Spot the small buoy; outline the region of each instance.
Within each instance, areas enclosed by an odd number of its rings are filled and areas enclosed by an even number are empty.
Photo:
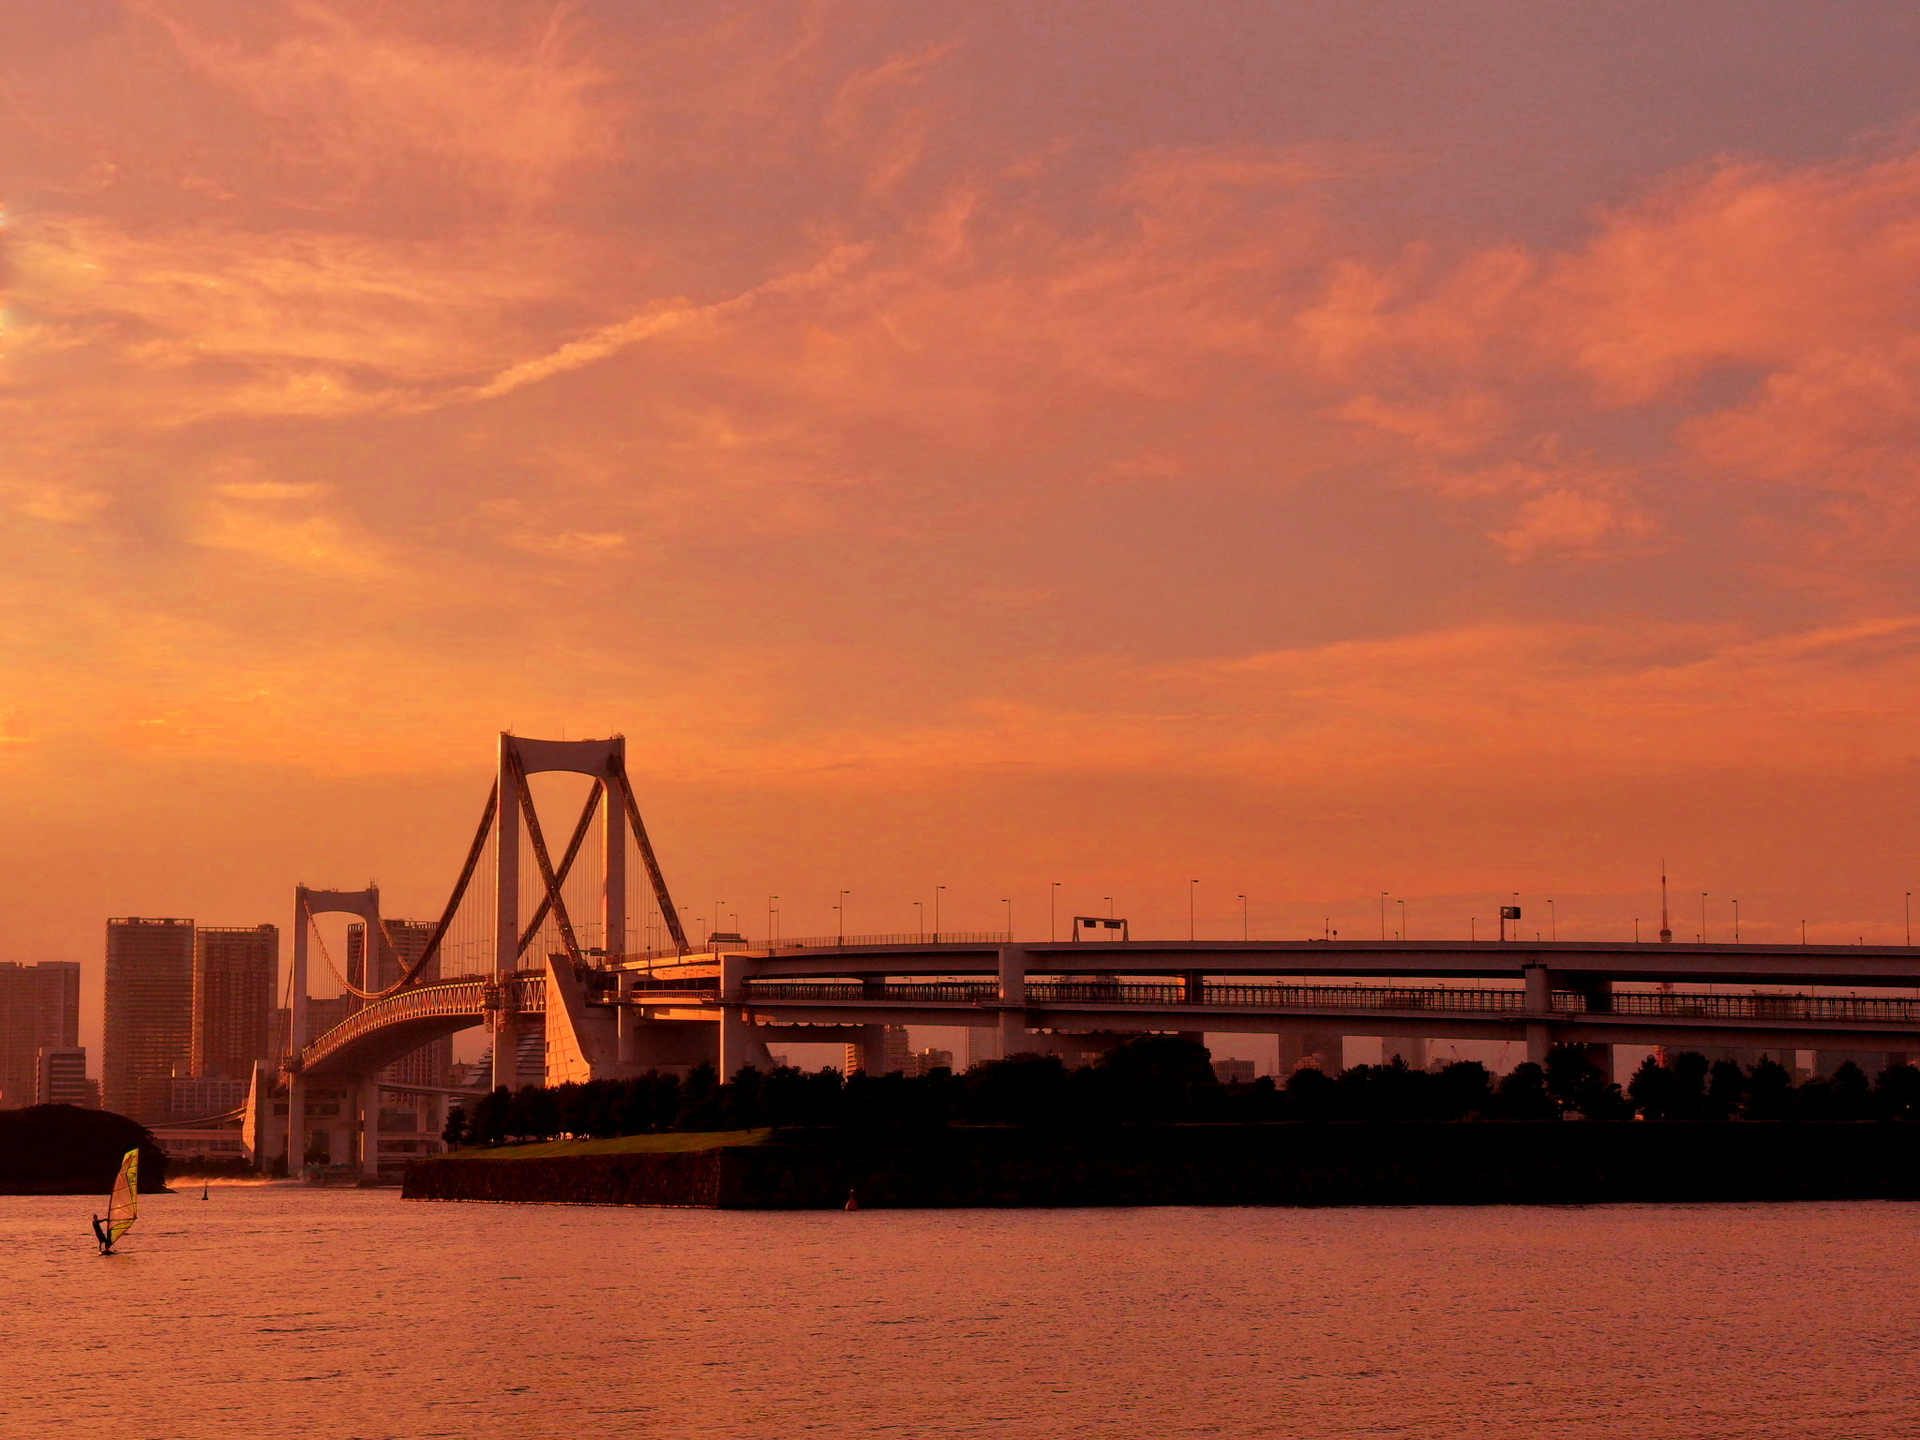
[[[857,1196],[856,1192],[850,1189],[849,1194],[844,1209],[848,1211],[857,1211],[860,1207],[857,1200]]]

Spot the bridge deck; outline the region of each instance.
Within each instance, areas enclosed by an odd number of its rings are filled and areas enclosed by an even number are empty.
[[[746,981],[729,996],[719,992],[722,955],[702,954],[620,963],[587,978],[589,1004],[626,1004],[661,1018],[718,1018],[728,1007],[749,1011],[760,1024],[841,1026],[882,1023],[989,1027],[1016,1009],[1029,1029],[1276,1030],[1290,1023],[1367,1034],[1506,1037],[1529,1025],[1547,1024],[1598,1043],[1645,1043],[1737,1035],[1741,1042],[1844,1048],[1878,1038],[1900,1045],[1920,1041],[1920,998],[1879,995],[1615,989],[1612,982],[1920,988],[1920,947],[1707,946],[1436,942],[1134,942],[1024,946],[896,943],[752,951],[723,957]],[[425,985],[370,1003],[306,1047],[302,1067],[314,1074],[367,1070],[435,1037],[481,1022],[491,1012],[539,1013],[547,1004],[543,975],[523,972],[498,985],[490,977],[463,977]],[[1003,1000],[997,971],[1009,949],[1026,979],[1018,998]],[[1552,980],[1544,1010],[1533,1012],[1521,980],[1531,970]],[[1412,986],[1390,982],[1409,978],[1495,982]],[[1349,984],[1286,983],[1337,974]]]

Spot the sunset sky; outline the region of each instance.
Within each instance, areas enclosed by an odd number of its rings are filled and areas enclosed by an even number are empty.
[[[1411,935],[1455,937],[1512,891],[1571,938],[1616,938],[1656,911],[1660,860],[1721,940],[1737,896],[1746,938],[1901,939],[1903,897],[1920,879],[1920,12],[1897,3],[1268,3],[351,4],[320,0],[30,0],[0,8],[4,624],[2,960],[97,958],[110,913],[289,924],[291,884],[382,884],[396,915],[436,911],[485,793],[497,731],[561,738],[621,732],[671,885],[701,915],[721,896],[757,935],[776,892],[788,933],[831,931],[835,891],[851,887],[849,929],[904,930],[941,883],[950,923],[1044,935],[1050,881],[1064,914],[1115,907],[1146,934],[1184,934],[1192,878],[1203,936],[1270,936],[1372,931],[1381,892],[1405,901]]]

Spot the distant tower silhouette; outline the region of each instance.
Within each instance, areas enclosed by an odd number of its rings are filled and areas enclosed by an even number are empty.
[[[1662,866],[1663,873],[1661,877],[1662,907],[1661,927],[1659,937],[1661,943],[1671,943],[1672,935],[1669,924],[1668,905],[1667,876],[1665,872],[1663,859]]]

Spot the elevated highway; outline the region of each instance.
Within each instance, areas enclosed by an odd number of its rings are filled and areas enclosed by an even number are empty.
[[[856,936],[845,943],[603,960],[576,968],[553,956],[541,970],[423,985],[371,1003],[305,1048],[301,1066],[310,1075],[358,1073],[454,1030],[487,1023],[506,1029],[537,1016],[546,1024],[550,1082],[713,1061],[727,1073],[790,1041],[876,1044],[875,1028],[915,1024],[991,1031],[998,1054],[1040,1049],[1085,1054],[1134,1033],[1283,1033],[1300,1030],[1386,1037],[1523,1041],[1537,1060],[1554,1044],[1920,1051],[1920,993],[1920,968],[1920,951],[1899,947],[1709,946],[1438,942],[1189,942],[861,944]]]

